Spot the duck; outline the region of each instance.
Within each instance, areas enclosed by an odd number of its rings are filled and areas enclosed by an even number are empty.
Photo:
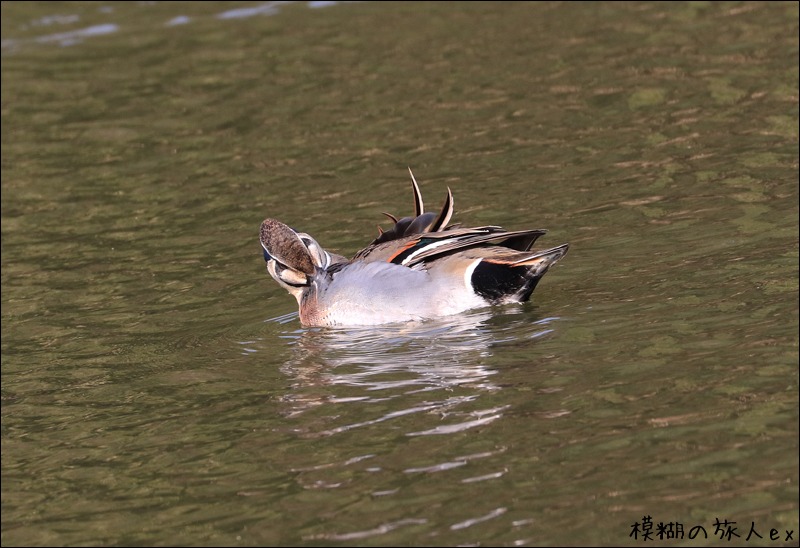
[[[568,252],[569,243],[542,250],[533,250],[535,241],[547,232],[543,229],[507,230],[495,225],[470,227],[450,223],[454,210],[453,194],[449,187],[443,204],[439,212],[425,212],[421,191],[410,167],[415,215],[400,218],[384,212],[393,224],[387,231],[378,226],[378,236],[350,259],[326,250],[309,234],[300,232],[273,218],[266,218],[260,225],[260,240],[267,271],[273,279],[297,299],[300,323],[306,327],[365,326],[425,320],[462,313],[475,308],[527,302],[546,272]]]

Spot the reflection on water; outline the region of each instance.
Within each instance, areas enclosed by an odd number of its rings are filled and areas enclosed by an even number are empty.
[[[283,331],[280,337],[292,347],[291,357],[280,369],[291,381],[291,391],[282,398],[287,416],[293,417],[324,404],[362,404],[366,418],[307,434],[311,436],[327,436],[417,413],[437,414],[448,417],[448,423],[405,433],[409,435],[451,434],[490,423],[501,417],[506,405],[476,408],[475,403],[481,393],[501,389],[491,379],[498,371],[486,364],[495,347],[511,340],[534,339],[550,333],[557,318],[548,318],[531,322],[527,316],[516,314],[524,319],[510,320],[515,314],[494,315],[488,309],[436,320],[373,327],[333,329],[305,328]],[[399,399],[405,404],[391,406],[390,411],[376,414],[370,411],[370,405]],[[248,341],[239,343],[251,354],[258,355],[260,345],[267,347],[275,342]],[[288,314],[267,321],[285,324],[296,318],[296,314]],[[462,413],[459,407],[470,402],[470,410]]]

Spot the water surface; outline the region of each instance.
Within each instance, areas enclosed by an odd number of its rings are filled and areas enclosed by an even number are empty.
[[[716,520],[735,521],[740,544],[754,527],[748,545],[782,545],[798,524],[798,13],[796,3],[72,3],[2,3],[2,545],[502,545],[639,544],[629,533],[644,519],[706,529],[713,545]],[[262,218],[273,217],[313,235],[326,248],[349,256],[374,237],[384,211],[406,216],[413,208],[406,167],[412,166],[430,208],[440,204],[449,185],[455,194],[456,222],[550,229],[539,245],[571,244],[570,253],[548,273],[527,305],[481,310],[436,321],[362,329],[303,329],[294,302],[265,272],[257,232]]]

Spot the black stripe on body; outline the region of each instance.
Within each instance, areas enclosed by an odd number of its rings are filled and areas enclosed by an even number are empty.
[[[421,238],[417,243],[392,258],[390,262],[396,264],[401,265],[403,261],[412,254],[420,249],[425,247],[430,244],[438,240],[427,238]]]

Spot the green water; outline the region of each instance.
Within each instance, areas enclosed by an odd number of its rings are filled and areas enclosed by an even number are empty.
[[[683,524],[688,545],[798,545],[798,3],[344,3],[340,4],[3,2],[2,11],[2,545],[636,545],[630,526],[644,519]],[[476,311],[439,321],[348,330],[302,329],[294,300],[266,274],[258,240],[259,222],[270,216],[311,234],[326,248],[349,256],[376,236],[382,210],[405,216],[413,211],[406,167],[411,166],[432,209],[453,189],[457,223],[550,230],[538,245],[571,244],[570,253],[545,276],[528,305]],[[714,519],[738,522],[733,542],[714,537]],[[687,538],[701,524],[710,538]]]

